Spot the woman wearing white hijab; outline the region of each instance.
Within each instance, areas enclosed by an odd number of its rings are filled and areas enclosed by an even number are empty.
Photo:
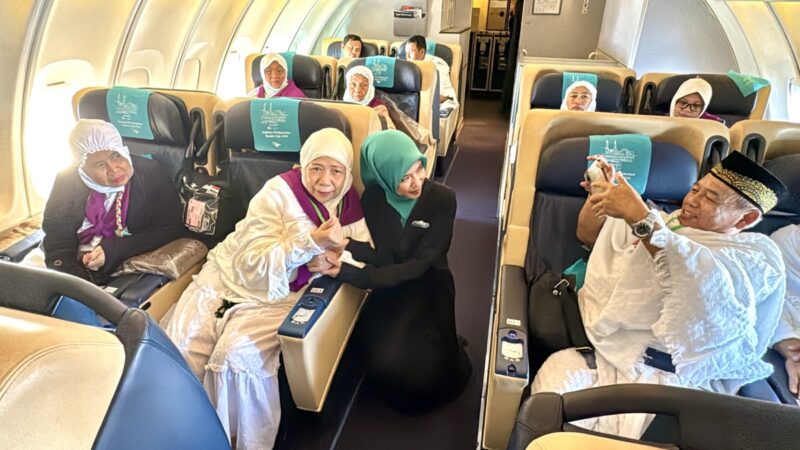
[[[674,95],[670,105],[670,117],[697,118],[712,120],[724,123],[724,120],[719,117],[706,112],[712,98],[713,90],[710,84],[701,78],[697,77],[686,80],[682,83]]]
[[[567,88],[562,99],[561,110],[595,112],[596,108],[596,104],[597,90],[595,86],[586,81],[576,81]]]
[[[75,165],[58,174],[44,210],[42,226],[46,234],[43,241],[44,261],[47,267],[101,284],[108,282],[112,273],[127,258],[153,250],[183,236],[182,209],[177,191],[156,161],[130,154],[114,124],[98,120],[83,120],[77,122],[69,137],[69,142]]]
[[[353,66],[346,74],[346,88],[343,97],[344,101],[355,103],[373,108],[379,115],[384,117],[387,123],[387,127],[391,129],[396,129],[385,101],[377,97],[374,85],[374,76],[370,68],[366,66]]]
[[[311,276],[308,266],[325,264],[325,251],[340,252],[345,237],[369,241],[369,235],[352,181],[353,150],[350,141],[338,130],[330,128],[315,132],[307,139],[300,152],[300,167],[271,178],[250,202],[246,217],[237,224],[235,231],[209,253],[207,263],[182,295],[165,329],[205,387],[235,449],[268,449],[273,447],[280,420],[280,405],[277,375],[279,360],[278,328],[301,295]],[[343,258],[351,260],[348,252],[344,252]]]
[[[262,84],[248,93],[248,96],[262,98],[274,98],[281,97],[302,98],[306,97],[302,90],[289,78],[288,65],[283,56],[277,53],[270,53],[262,57],[260,63],[260,72],[263,80]]]

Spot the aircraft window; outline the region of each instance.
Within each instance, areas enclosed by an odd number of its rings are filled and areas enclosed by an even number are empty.
[[[321,47],[323,39],[329,37],[342,36],[346,35],[347,29],[341,29],[349,24],[348,19],[353,11],[354,7],[358,4],[358,0],[346,0],[338,7],[334,11],[321,30],[314,48],[314,54],[327,54]]]
[[[773,120],[786,120],[788,116],[787,96],[788,80],[800,77],[797,73],[793,57],[786,57],[792,53],[782,29],[775,16],[766,3],[744,2],[728,2],[728,6],[735,16],[747,38],[760,73],[759,76],[770,80],[772,88],[766,118]]]
[[[330,18],[333,11],[338,7],[340,2],[337,0],[323,0],[318,2],[309,12],[293,41],[289,49],[301,53],[309,53],[312,49],[324,25]]]
[[[787,100],[788,108],[788,120],[794,122],[800,123],[800,80],[796,79],[791,79],[789,83]]]
[[[267,48],[273,52],[281,52],[288,51],[300,27],[304,20],[316,3],[316,0],[293,0],[290,6],[283,9],[281,14],[274,25],[268,37],[264,52]]]
[[[75,121],[72,108],[72,97],[79,89],[96,84],[94,67],[85,60],[66,60],[47,65],[38,71],[30,96],[26,104],[23,148],[25,165],[29,184],[39,198],[46,199],[49,195],[55,175],[61,170],[69,166],[71,159],[68,143],[68,136]]]

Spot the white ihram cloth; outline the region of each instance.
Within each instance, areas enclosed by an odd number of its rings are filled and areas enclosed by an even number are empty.
[[[773,338],[773,344],[785,339],[794,338],[800,339],[800,224],[785,226],[774,232],[771,237],[781,250],[786,268],[786,294],[782,318]]]
[[[280,325],[305,288],[291,293],[288,284],[296,278],[297,268],[324,252],[313,240],[310,233],[317,227],[305,214],[289,186],[279,175],[269,180],[250,202],[246,216],[226,239],[208,254],[208,261],[183,293],[170,317],[165,317],[165,330],[186,359],[190,367],[203,383],[229,437],[236,436],[236,449],[269,449],[273,447],[281,416],[277,375],[280,349],[277,334]],[[327,129],[310,135],[301,151],[301,167],[320,156],[329,156],[344,164],[348,171],[343,193],[351,186],[352,147],[338,130]],[[343,235],[361,241],[370,241],[369,232],[363,219],[343,227]],[[237,303],[219,319],[214,312],[221,306],[222,298]],[[324,204],[334,216],[341,195]],[[341,260],[357,264],[346,251]],[[349,157],[344,154],[345,140]]]
[[[534,380],[532,392],[565,392],[618,383],[649,383],[681,386],[734,394],[745,384],[767,377],[773,369],[760,359],[770,343],[780,317],[785,287],[783,263],[777,246],[764,235],[749,233],[727,235],[688,228],[672,231],[664,225],[664,213],[659,218],[660,227],[651,238],[651,244],[661,249],[653,257],[632,235],[629,227],[623,220],[608,218],[600,233],[589,260],[585,282],[579,293],[579,303],[587,336],[596,348],[597,370],[590,370],[581,356],[573,349],[561,350],[547,359]],[[584,420],[579,425],[598,431],[634,438],[639,438],[652,417],[642,414],[631,414]],[[643,354],[648,346],[671,354],[677,373],[670,373],[643,364]]]
[[[448,97],[448,100],[440,104],[440,109],[449,108],[453,109],[458,107],[458,93],[456,93],[451,81],[450,74],[450,66],[441,58],[433,55],[425,54],[424,61],[432,61],[438,73],[439,83],[439,92],[440,96]]]

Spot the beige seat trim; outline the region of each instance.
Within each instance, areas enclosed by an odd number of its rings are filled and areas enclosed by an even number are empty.
[[[609,438],[584,433],[568,432],[552,433],[539,437],[527,446],[526,450],[555,450],[578,449],[607,450],[662,450],[657,447],[655,447],[641,443],[635,443]]]
[[[655,72],[653,73],[647,73],[643,74],[636,84],[635,89],[635,108],[634,110],[636,114],[641,114],[644,89],[645,85],[651,82],[657,86],[666,78],[680,74],[672,73],[661,73]],[[753,110],[748,119],[763,119],[767,106],[771,90],[771,85],[768,85],[758,91],[756,101]]]
[[[139,307],[144,310],[158,323],[171,306],[179,300],[183,292],[191,282],[194,276],[201,270],[206,258],[204,258],[176,280],[171,281],[162,286],[156,291],[144,302]]]
[[[553,73],[570,72],[584,72],[596,74],[599,76],[617,81],[620,85],[624,87],[625,80],[631,77],[636,80],[636,72],[629,68],[614,66],[606,66],[575,64],[543,64],[536,63],[523,65],[519,96],[519,101],[516,107],[516,120],[512,137],[511,143],[517,142],[522,121],[526,112],[530,110],[530,101],[534,85],[537,79],[545,75]]]
[[[737,151],[741,151],[744,145],[744,141],[750,136],[756,134],[762,136],[766,141],[765,159],[771,159],[790,154],[800,153],[800,124],[791,122],[787,122],[756,120],[742,120],[730,127],[731,147]]]
[[[102,424],[123,372],[125,355],[121,342],[112,334],[104,330],[35,314],[0,307],[0,439],[2,448],[17,449],[71,448],[90,449]]]

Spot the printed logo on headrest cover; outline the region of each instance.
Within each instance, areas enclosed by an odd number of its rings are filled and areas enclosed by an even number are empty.
[[[154,138],[149,115],[148,104],[151,92],[146,90],[120,86],[110,88],[106,95],[106,105],[109,118],[111,122],[117,129],[122,137],[150,140]]]
[[[301,147],[298,121],[299,115],[298,111],[300,101],[296,99],[282,98],[274,98],[272,99],[252,99],[250,105],[250,117],[255,149],[259,151],[270,152],[299,152]]]

